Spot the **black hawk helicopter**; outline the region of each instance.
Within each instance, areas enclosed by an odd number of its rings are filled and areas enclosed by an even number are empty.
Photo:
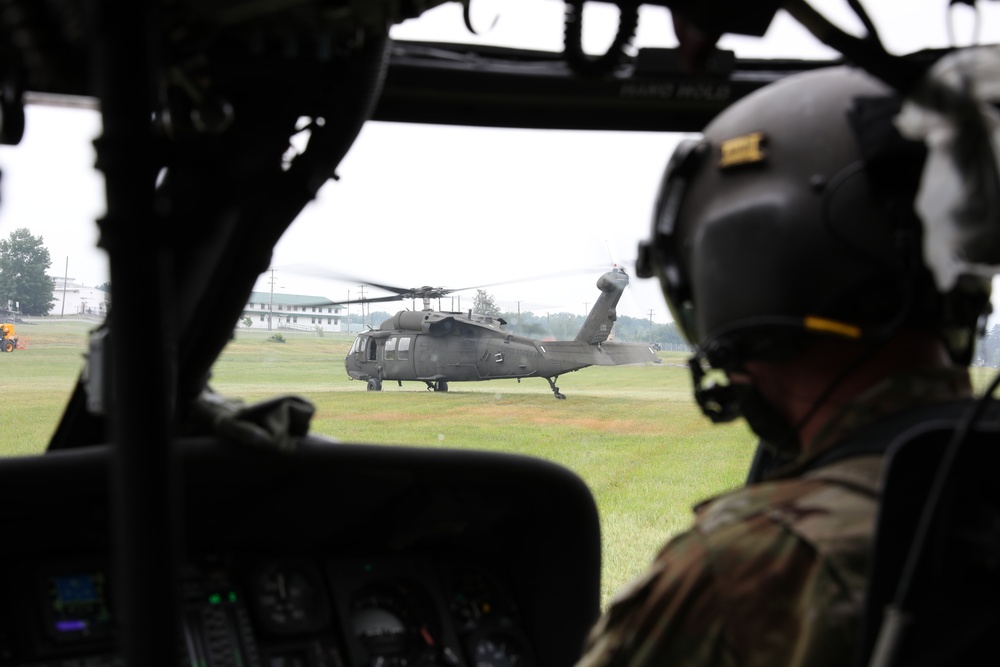
[[[559,375],[595,365],[605,366],[661,363],[652,346],[641,343],[608,342],[616,316],[616,305],[629,282],[628,273],[616,266],[599,277],[596,284],[601,293],[573,341],[544,341],[508,333],[501,328],[506,322],[501,318],[477,314],[470,309],[466,312],[434,311],[430,306],[431,299],[441,297],[456,290],[430,287],[408,289],[378,286],[396,292],[396,296],[368,299],[364,302],[399,300],[405,298],[423,298],[424,308],[420,311],[400,311],[374,329],[358,335],[345,359],[347,374],[353,379],[367,382],[368,391],[381,391],[383,381],[421,381],[432,391],[448,391],[449,382],[460,382],[541,377],[546,379],[557,399],[566,399],[556,384]]]

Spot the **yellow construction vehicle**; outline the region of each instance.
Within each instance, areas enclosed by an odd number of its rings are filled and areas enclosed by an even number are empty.
[[[11,352],[16,349],[25,349],[19,344],[19,340],[15,333],[15,326],[11,323],[4,323],[0,325],[0,351],[5,352]]]

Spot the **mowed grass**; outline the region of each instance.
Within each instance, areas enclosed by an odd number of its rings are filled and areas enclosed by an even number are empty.
[[[342,363],[351,341],[347,335],[283,334],[287,342],[275,343],[262,333],[238,332],[214,368],[211,386],[220,393],[252,403],[286,393],[303,396],[316,406],[311,432],[344,442],[509,452],[539,457],[559,463],[578,474],[591,489],[601,517],[604,558],[602,596],[604,603],[631,578],[640,573],[667,539],[689,525],[693,503],[742,484],[756,441],[742,423],[714,427],[699,412],[691,399],[690,380],[681,355],[664,355],[664,364],[656,366],[586,368],[560,377],[558,383],[567,400],[555,399],[546,381],[540,378],[452,384],[448,393],[430,393],[422,383],[385,383],[383,392],[367,392],[364,383],[348,380]],[[43,321],[36,326],[20,325],[17,334],[31,338],[29,349],[0,355],[5,404],[0,414],[0,456],[43,453],[82,367],[91,323]]]
[[[0,410],[0,456],[28,455],[43,452],[54,431],[85,362],[84,352],[88,344],[88,331],[96,325],[92,322],[76,321],[61,321],[36,325],[17,324],[15,334],[28,349],[17,349],[10,353],[0,353],[0,384],[3,400]]]

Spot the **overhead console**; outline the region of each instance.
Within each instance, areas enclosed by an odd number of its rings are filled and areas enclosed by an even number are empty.
[[[185,551],[179,559],[176,599],[149,601],[176,610],[178,664],[199,667],[426,667],[572,666],[599,608],[600,541],[596,509],[584,483],[563,468],[532,458],[483,453],[339,444],[312,438],[291,455],[249,450],[206,439],[176,443]],[[116,569],[107,473],[113,451],[105,446],[0,462],[0,497],[13,520],[0,548],[0,666],[123,666],[118,639],[125,620],[116,615],[118,586],[125,585]]]

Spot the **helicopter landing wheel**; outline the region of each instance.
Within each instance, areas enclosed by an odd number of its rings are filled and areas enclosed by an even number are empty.
[[[370,378],[367,383],[367,391],[381,391],[382,387],[381,379],[374,378]]]
[[[546,378],[553,392],[554,396],[558,399],[564,399],[567,397],[560,392],[558,386],[556,386],[555,381],[557,380],[557,376],[556,378]]]
[[[448,382],[443,380],[435,382],[434,390],[437,392],[448,392]]]

